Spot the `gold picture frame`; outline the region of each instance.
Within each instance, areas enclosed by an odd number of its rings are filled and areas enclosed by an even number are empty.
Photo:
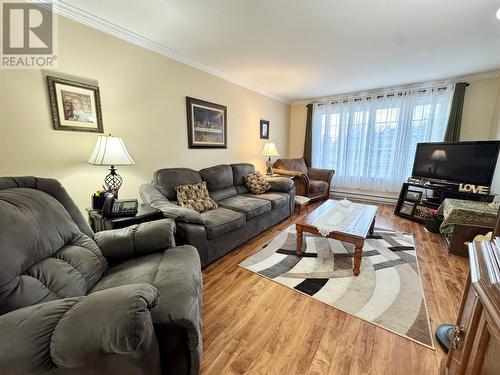
[[[52,76],[47,76],[47,80],[52,118],[53,130],[104,133],[100,98],[99,86],[84,82],[80,82],[75,80]]]

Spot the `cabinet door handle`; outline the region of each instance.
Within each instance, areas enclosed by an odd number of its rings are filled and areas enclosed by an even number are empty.
[[[458,326],[455,326],[453,330],[452,336],[451,345],[454,350],[458,349],[461,342],[464,334],[465,332],[465,327],[462,325]]]

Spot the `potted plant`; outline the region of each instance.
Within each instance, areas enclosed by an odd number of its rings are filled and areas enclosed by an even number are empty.
[[[426,209],[423,216],[425,221],[424,224],[425,228],[430,232],[435,233],[440,233],[440,226],[443,221],[443,217],[440,213],[439,215],[436,209],[432,209],[426,208]]]

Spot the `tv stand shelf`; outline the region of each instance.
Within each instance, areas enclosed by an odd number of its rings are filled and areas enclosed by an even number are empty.
[[[397,215],[418,222],[423,222],[423,212],[424,208],[437,209],[444,200],[448,198],[486,202],[492,202],[495,195],[487,194],[481,194],[466,192],[460,192],[456,186],[451,186],[435,184],[424,184],[405,182],[402,186],[400,193],[394,212]]]

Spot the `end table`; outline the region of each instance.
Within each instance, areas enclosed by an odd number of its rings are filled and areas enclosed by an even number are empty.
[[[159,220],[164,218],[162,211],[145,204],[140,204],[138,208],[138,213],[134,216],[124,217],[104,218],[101,211],[89,208],[86,209],[89,219],[89,223],[94,232],[97,232],[105,230],[125,228],[132,225],[150,221]]]

